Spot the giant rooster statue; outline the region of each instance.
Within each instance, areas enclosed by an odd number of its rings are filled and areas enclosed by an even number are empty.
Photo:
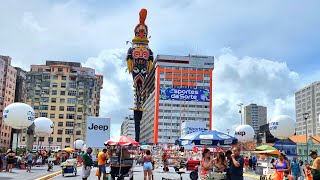
[[[143,113],[141,93],[144,82],[147,76],[151,70],[153,61],[153,53],[150,49],[148,45],[149,42],[148,37],[148,28],[145,22],[147,14],[147,10],[142,8],[139,14],[140,20],[139,24],[135,27],[134,32],[135,36],[132,41],[132,47],[129,48],[126,59],[129,73],[131,73],[133,78],[135,91],[135,107],[133,108],[134,112],[135,132],[135,139],[138,143],[140,139],[140,122],[142,118],[142,113]]]

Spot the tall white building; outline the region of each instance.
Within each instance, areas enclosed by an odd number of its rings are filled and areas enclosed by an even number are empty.
[[[309,113],[309,117],[307,121],[308,129],[308,134],[309,136],[313,136],[320,135],[319,117],[320,111],[320,81],[317,81],[299,90],[295,93],[295,97],[296,117],[296,134],[299,135],[306,135],[306,122],[304,118],[303,117],[303,113]]]
[[[135,128],[134,119],[133,115],[129,115],[128,117],[125,117],[125,119],[122,124],[121,127],[121,136],[125,136],[129,137],[133,139],[135,139]]]
[[[212,78],[212,74],[214,67],[214,56],[194,56],[192,55],[184,56],[158,55],[153,63],[153,67],[144,84],[142,95],[144,111],[140,126],[141,127],[140,142],[159,144],[174,144],[176,140],[180,138],[181,134],[181,124],[185,121],[200,121],[204,122],[207,129],[211,129],[212,125]]]
[[[244,107],[244,124],[246,124],[252,126],[256,134],[257,133],[259,132],[259,127],[265,124],[267,124],[267,107],[256,105],[258,104],[251,104]]]

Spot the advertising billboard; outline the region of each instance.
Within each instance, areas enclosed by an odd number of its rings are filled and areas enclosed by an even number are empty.
[[[183,138],[185,136],[194,132],[206,130],[208,130],[207,126],[206,128],[207,122],[201,121],[197,121],[191,120],[193,121],[184,121],[181,125],[181,138]]]
[[[194,101],[209,102],[210,100],[210,93],[209,89],[191,88],[172,88],[160,86],[160,99],[163,100],[170,100],[189,101]]]
[[[111,119],[109,118],[93,117],[89,117],[87,118],[86,131],[86,137],[85,144],[86,142],[86,147],[97,148],[103,148],[104,146],[104,142],[110,139],[110,123]]]

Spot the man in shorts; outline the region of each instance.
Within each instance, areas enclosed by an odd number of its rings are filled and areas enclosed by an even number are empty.
[[[27,161],[27,172],[31,172],[31,169],[33,161],[34,156],[33,155],[29,150],[26,155],[27,159],[26,157]]]
[[[90,175],[91,170],[91,166],[93,166],[93,163],[91,155],[92,151],[92,149],[93,148],[89,147],[86,152],[82,154],[82,160],[83,164],[82,169],[82,178],[83,180],[87,180],[87,179]]]
[[[103,180],[106,180],[106,159],[108,158],[107,149],[104,149],[100,152],[99,153],[97,157],[98,161],[99,174],[98,179],[100,180],[101,174],[103,178]]]

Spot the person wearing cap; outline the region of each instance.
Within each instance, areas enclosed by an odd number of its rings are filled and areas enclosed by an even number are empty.
[[[320,159],[317,155],[317,151],[311,151],[309,155],[314,161],[313,160],[313,164],[312,166],[308,165],[307,164],[307,169],[311,170],[311,175],[312,173],[313,180],[319,180],[320,178]]]

